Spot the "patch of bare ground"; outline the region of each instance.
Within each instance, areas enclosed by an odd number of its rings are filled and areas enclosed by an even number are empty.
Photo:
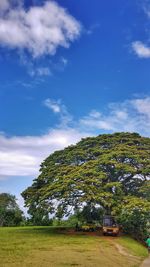
[[[150,267],[150,255],[148,258],[144,260],[140,267]]]

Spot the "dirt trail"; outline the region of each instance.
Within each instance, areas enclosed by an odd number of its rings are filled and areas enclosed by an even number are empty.
[[[127,252],[124,248],[125,247],[123,247],[120,245],[114,242],[112,242],[115,246],[120,254],[125,255],[123,256],[128,256],[134,258],[139,258],[137,257],[132,255]],[[140,267],[150,267],[150,255],[148,258],[144,260],[142,264],[141,263]]]
[[[133,258],[138,259],[138,257],[128,253],[128,251],[122,246],[116,242],[114,241],[116,240],[112,239],[108,238],[107,240],[108,240],[115,246],[119,253],[125,256],[127,256]]]
[[[124,247],[119,244],[118,244],[114,242],[113,241],[114,246],[115,246],[119,253],[125,256],[128,256],[134,258],[138,258],[138,257],[130,254],[126,251]],[[149,267],[150,267],[150,266],[149,265]]]
[[[150,267],[150,256],[145,260],[144,261],[140,267]]]

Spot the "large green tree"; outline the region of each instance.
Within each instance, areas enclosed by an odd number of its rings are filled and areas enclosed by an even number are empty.
[[[38,208],[42,208],[49,212],[54,213],[59,216],[66,214],[70,211],[81,208],[86,205],[91,207],[99,205],[108,213],[112,212],[128,195],[131,198],[140,197],[145,199],[149,206],[149,191],[145,194],[143,193],[143,189],[150,177],[150,138],[141,137],[138,133],[116,133],[114,134],[105,134],[94,137],[85,138],[75,145],[70,146],[61,151],[57,151],[52,154],[41,164],[40,175],[34,180],[33,184],[22,193],[27,207],[33,206]]]
[[[20,223],[24,220],[23,213],[20,209],[16,201],[16,197],[15,196],[8,193],[1,193],[0,196],[0,226],[15,226],[20,225]]]

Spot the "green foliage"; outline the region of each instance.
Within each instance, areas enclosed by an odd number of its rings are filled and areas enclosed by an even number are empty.
[[[42,226],[48,226],[52,225],[52,219],[49,218],[49,214],[47,210],[42,207],[38,206],[40,207],[36,207],[32,205],[31,205],[28,211],[29,215],[30,213],[30,218],[28,218],[27,223],[27,225]]]
[[[86,224],[94,222],[95,223],[102,224],[103,214],[103,209],[101,208],[92,207],[88,205],[83,208],[83,210],[76,210],[74,214],[72,214],[67,218],[65,220],[63,219],[59,219],[55,218],[54,217],[52,226],[58,226],[73,227],[75,228],[77,224],[79,225]]]
[[[67,221],[68,228],[69,227],[74,227],[75,228],[79,221],[79,219],[77,215],[78,214],[72,214],[74,215],[70,215]]]
[[[76,225],[78,221],[78,220],[76,216],[77,215],[70,215],[68,219],[60,219],[54,218],[52,221],[52,226],[60,228],[62,227],[63,228],[67,228],[65,229],[70,228],[74,228]]]
[[[19,208],[16,202],[16,200],[15,196],[12,195],[7,193],[1,193],[0,196],[0,226],[16,226],[20,225],[23,220],[24,220],[23,213]]]
[[[141,187],[139,191],[139,195],[143,198],[148,199],[146,200],[150,201],[150,181],[145,181]]]
[[[102,224],[103,217],[104,213],[104,211],[101,207],[99,208],[96,207],[91,205],[87,205],[83,207],[82,211],[79,211],[79,210],[75,212],[74,216],[76,216],[76,218],[77,218],[79,222],[84,223],[90,223],[94,222],[100,224]]]
[[[118,220],[123,227],[126,232],[131,234],[135,237],[140,240],[144,240],[148,234],[147,229],[148,231],[148,225],[150,221],[150,202],[146,201],[145,199],[134,197],[126,197],[120,205],[118,205],[114,211],[114,214],[118,216]]]
[[[36,208],[41,207],[51,213],[55,213],[58,218],[61,218],[64,214],[68,215],[70,210],[82,209],[84,205],[95,207],[97,204],[101,206],[106,213],[110,213],[116,209],[120,203],[122,203],[127,196],[145,198],[145,202],[149,200],[149,190],[145,194],[144,187],[150,178],[150,139],[143,137],[136,133],[117,133],[113,134],[106,134],[95,137],[91,137],[83,139],[77,144],[73,146],[70,146],[61,151],[57,151],[49,156],[41,165],[41,174],[34,180],[33,184],[22,193],[25,200],[26,206],[30,208],[32,205]]]

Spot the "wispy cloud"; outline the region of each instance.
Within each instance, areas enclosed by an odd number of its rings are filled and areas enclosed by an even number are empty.
[[[63,57],[62,56],[60,60],[65,67],[68,63],[68,60],[65,58]]]
[[[42,77],[45,76],[51,76],[52,74],[52,73],[48,67],[40,67],[34,68],[33,66],[33,68],[29,70],[29,73],[31,77],[38,76]]]
[[[147,97],[142,99],[138,98],[140,99],[135,99],[131,101],[130,101],[133,106],[137,111],[139,114],[144,116],[146,121],[149,120],[150,120],[150,97]]]
[[[48,98],[49,99],[45,99],[43,103],[44,103],[44,105],[50,109],[55,113],[61,113],[59,112],[63,111],[63,107],[61,103],[61,100],[55,100]]]
[[[71,123],[73,119],[71,114],[68,111],[66,107],[62,102],[61,99],[56,100],[48,98],[49,99],[45,99],[43,102],[44,105],[55,113],[59,114],[60,118],[60,123],[59,127],[64,127],[69,125],[69,123]]]
[[[102,133],[126,131],[137,132],[145,136],[150,136],[150,97],[143,98],[137,98],[118,103],[111,103],[106,107],[105,112],[94,109],[90,111],[88,115],[83,117],[78,120],[74,120],[61,100],[53,100],[49,98],[44,101],[44,105],[60,117],[60,121],[59,125],[56,125],[45,134],[40,136],[17,136],[7,137],[4,133],[0,133],[0,179],[4,179],[9,176],[35,176],[38,174],[39,166],[43,159],[56,150],[62,149],[67,146],[75,143],[83,137],[90,136]]]
[[[91,111],[88,115],[80,119],[80,124],[82,128],[87,126],[89,130],[93,131],[97,130],[114,131],[124,131],[139,132],[144,135],[149,135],[150,133],[149,131],[150,127],[150,97],[144,97],[146,98],[141,98],[130,100],[125,101],[121,103],[113,103],[109,104],[107,109],[105,113],[99,113],[101,112],[95,110]]]
[[[46,61],[43,63],[40,59],[35,61],[30,56],[30,60],[27,54],[22,51],[21,53],[20,51],[20,64],[24,66],[25,66],[26,69],[29,76],[33,77],[39,79],[37,78],[47,77],[52,75],[52,68],[51,64],[47,61]]]
[[[27,10],[22,6],[24,5],[16,4],[24,1],[2,0],[0,2],[0,45],[13,49],[19,49],[26,50],[35,58],[45,55],[54,55],[59,47],[69,48],[71,42],[72,42],[80,36],[82,27],[80,23],[63,8],[58,4],[54,1],[49,0],[45,2],[43,6],[34,6]]]
[[[87,31],[85,32],[89,35],[92,35],[95,31],[96,30],[100,28],[100,24],[98,23],[94,23],[96,24],[91,25]]]

